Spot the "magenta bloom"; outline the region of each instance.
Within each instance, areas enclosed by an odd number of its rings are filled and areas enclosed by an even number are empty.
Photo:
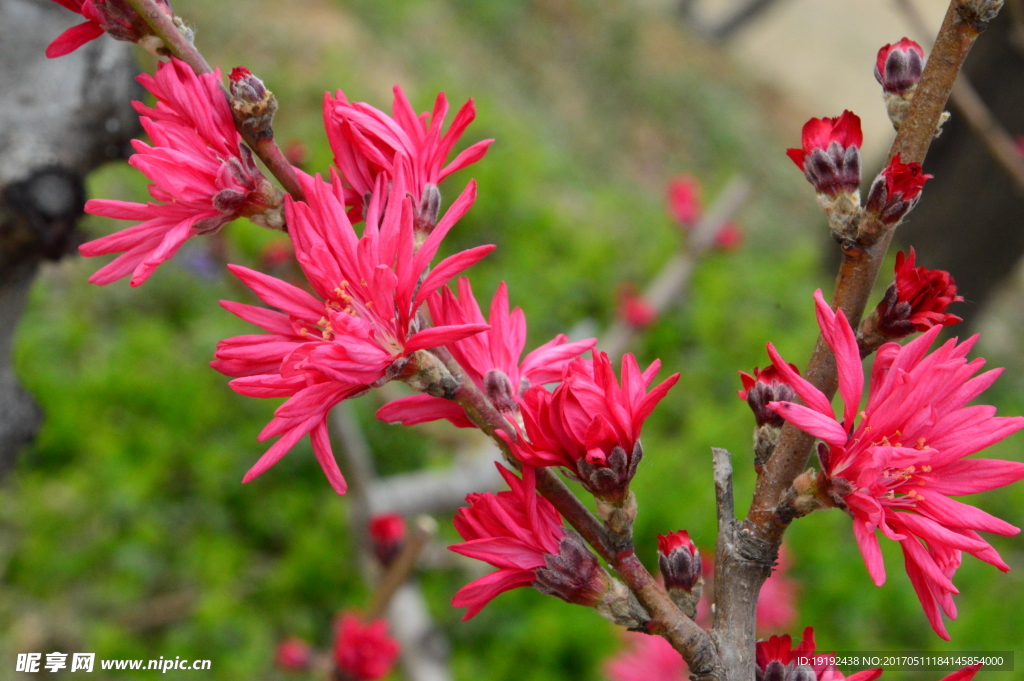
[[[400,644],[387,635],[388,623],[386,619],[379,619],[365,626],[355,614],[344,613],[338,622],[333,654],[335,666],[348,678],[358,681],[371,681],[385,677],[391,670],[400,652]]]
[[[561,334],[528,354],[519,362],[526,342],[527,327],[524,313],[519,307],[510,311],[506,284],[500,284],[491,303],[489,320],[485,320],[467,278],[460,278],[458,283],[459,297],[446,288],[427,299],[432,319],[438,325],[491,325],[487,332],[468,337],[447,346],[454,357],[478,387],[486,393],[498,409],[504,412],[519,412],[517,398],[529,387],[559,380],[568,362],[595,345],[595,338],[570,343],[567,336]],[[407,425],[445,418],[458,427],[474,427],[460,406],[451,401],[424,394],[419,394],[392,401],[377,412],[377,417],[389,423],[399,422]]]
[[[275,660],[278,667],[290,671],[305,671],[310,667],[312,656],[312,651],[309,645],[297,637],[290,637],[279,642],[275,654]]]
[[[441,132],[449,107],[445,94],[439,93],[432,112],[417,115],[400,87],[395,85],[392,117],[365,103],[350,103],[340,89],[333,98],[327,93],[324,102],[325,124],[335,163],[350,188],[345,196],[355,215],[362,215],[365,195],[374,190],[379,173],[395,176],[395,160],[398,155],[409,159],[411,170],[408,177],[408,189],[419,206],[428,184],[436,188],[447,176],[480,160],[493,140],[477,142],[459,154],[448,164],[448,158],[458,140],[475,117],[475,108],[472,98],[460,108],[447,131]]]
[[[386,513],[373,516],[368,524],[368,533],[374,553],[382,565],[388,565],[398,554],[401,549],[406,537],[406,524],[402,515],[397,513]]]
[[[834,197],[842,193],[858,193],[860,181],[860,150],[863,140],[860,118],[845,110],[841,116],[834,118],[812,118],[804,126],[802,132],[802,148],[787,150],[787,154],[805,174],[818,193]]]
[[[813,679],[817,681],[872,681],[883,674],[882,668],[860,671],[847,677],[836,668],[834,655],[816,652],[816,645],[812,627],[806,627],[801,642],[794,647],[790,635],[773,636],[756,644],[755,673],[756,681],[803,681]],[[810,662],[813,664],[801,664],[801,662]]]
[[[469,507],[459,508],[454,519],[455,528],[465,541],[449,547],[454,552],[489,563],[499,569],[465,586],[457,592],[451,604],[456,607],[468,607],[464,620],[469,620],[497,595],[514,588],[533,585],[537,578],[537,571],[545,567],[547,558],[560,553],[560,544],[566,533],[562,519],[551,503],[536,493],[534,469],[524,465],[522,479],[498,464],[498,470],[511,489],[505,492],[467,495]]]
[[[307,202],[286,201],[286,214],[298,261],[317,296],[277,279],[236,265],[230,269],[263,300],[282,312],[225,301],[221,304],[234,314],[265,329],[267,335],[240,336],[220,342],[212,367],[236,379],[230,383],[235,392],[255,397],[289,397],[260,435],[260,440],[282,436],[243,478],[247,483],[278,461],[308,432],[316,455],[334,489],[343,494],[346,486],[331,451],[326,421],[329,410],[341,401],[415,369],[415,352],[456,341],[486,329],[486,324],[444,325],[420,330],[416,313],[425,299],[457,273],[481,260],[494,246],[480,246],[448,257],[426,273],[443,237],[474,202],[475,185],[469,185],[417,252],[413,250],[413,210],[401,170],[385,196],[382,176],[369,206],[362,236],[358,237],[345,215],[341,185],[336,176],[333,185],[300,173]]]
[[[777,370],[788,380],[807,407],[790,402],[772,402],[768,406],[792,424],[827,443],[821,454],[825,489],[836,504],[854,516],[854,532],[872,578],[878,586],[885,582],[885,570],[875,530],[901,543],[909,576],[935,631],[948,640],[939,608],[953,619],[957,613],[951,596],[958,592],[951,581],[963,550],[1005,571],[1009,569],[995,550],[977,534],[979,530],[1012,537],[1019,529],[976,508],[949,498],[998,488],[1024,478],[1024,463],[965,458],[1024,428],[1024,417],[996,417],[994,406],[965,406],[993,383],[1002,370],[994,370],[975,376],[985,361],[965,359],[977,336],[958,345],[954,338],[930,354],[926,354],[942,327],[937,326],[905,346],[889,343],[880,348],[875,359],[866,409],[860,412],[864,378],[856,338],[843,312],[833,313],[818,290],[815,295],[819,327],[837,359],[840,392],[845,406],[841,420],[835,417],[829,400],[808,382],[793,373],[769,343],[768,349]]]
[[[657,359],[642,374],[633,355],[627,353],[621,361],[622,382],[620,386],[607,355],[593,349],[593,362],[577,358],[567,366],[558,387],[551,393],[543,386],[536,386],[526,391],[520,401],[525,432],[514,442],[504,434],[518,460],[533,466],[563,466],[576,476],[591,493],[599,497],[613,500],[622,498],[642,456],[639,440],[644,421],[679,378],[677,373],[647,392],[661,364]]]
[[[229,105],[221,88],[220,72],[197,76],[188,65],[174,58],[159,65],[155,77],[140,75],[137,80],[158,99],[155,110],[135,101],[140,119],[155,146],[134,140],[136,154],[128,161],[153,182],[148,191],[158,203],[143,204],[101,199],[88,201],[85,210],[91,214],[120,219],[143,221],[138,225],[82,245],[79,252],[88,257],[120,252],[123,254],[94,274],[89,281],[103,286],[132,273],[131,286],[139,286],[189,238],[218,230],[221,226],[241,216],[258,217],[279,202],[279,193],[259,171],[248,148],[240,142]]]
[[[71,53],[83,45],[107,33],[117,40],[136,42],[146,36],[153,35],[152,30],[130,5],[124,0],[53,0],[64,7],[83,16],[86,21],[71,28],[64,32],[47,47],[46,54],[47,58],[55,58]],[[158,0],[158,5],[170,15],[171,10],[167,0]]]
[[[623,636],[627,643],[627,647],[607,661],[604,672],[610,681],[689,681],[689,668],[679,653],[662,636],[645,634],[634,632],[628,632]]]

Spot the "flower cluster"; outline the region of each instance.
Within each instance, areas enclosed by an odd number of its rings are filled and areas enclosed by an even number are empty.
[[[365,623],[355,612],[343,612],[337,617],[329,664],[326,661],[327,655],[315,651],[304,641],[295,637],[288,637],[277,644],[275,660],[278,667],[287,671],[298,672],[309,671],[328,664],[333,668],[332,678],[342,681],[374,681],[389,675],[401,650],[400,644],[388,635],[388,622],[384,618]]]
[[[965,406],[994,382],[1002,370],[992,370],[975,376],[985,361],[965,359],[977,337],[958,344],[954,338],[928,354],[942,326],[936,326],[905,346],[892,343],[880,347],[873,366],[866,408],[860,412],[864,378],[856,337],[843,312],[833,313],[819,291],[814,295],[822,335],[835,354],[845,412],[837,419],[827,396],[791,370],[769,344],[774,366],[802,399],[803,405],[787,401],[769,403],[770,408],[797,427],[823,440],[821,493],[854,517],[854,532],[870,574],[877,585],[885,583],[885,572],[876,532],[901,543],[909,576],[933,627],[942,638],[949,638],[940,615],[957,616],[951,595],[959,593],[951,580],[965,551],[1005,571],[1010,569],[978,531],[1010,536],[1019,533],[1019,529],[972,506],[949,498],[998,488],[1024,478],[1024,463],[965,458],[1024,428],[1023,417],[996,417],[993,406]]]
[[[156,99],[155,109],[135,101],[135,107],[154,146],[136,140],[132,143],[137,152],[129,162],[153,182],[148,191],[158,203],[142,204],[97,198],[86,203],[86,212],[111,218],[143,221],[133,227],[87,243],[79,248],[84,256],[123,254],[91,276],[90,281],[104,286],[132,273],[131,286],[143,284],[158,266],[173,256],[187,239],[212,232],[242,215],[270,226],[280,226],[281,193],[261,174],[235,127],[233,116],[220,86],[220,71],[198,77],[186,63],[174,59],[159,65],[155,77],[143,74],[137,79]]]

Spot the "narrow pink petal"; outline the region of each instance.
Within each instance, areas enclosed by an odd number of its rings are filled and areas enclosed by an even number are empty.
[[[317,322],[325,315],[325,308],[324,304],[305,291],[271,276],[237,265],[228,265],[228,269],[237,276],[265,302],[287,313],[313,323]]]
[[[225,300],[220,300],[220,305],[226,310],[242,319],[258,326],[271,333],[286,336],[292,336],[297,335],[287,315],[268,309]]]
[[[312,430],[320,419],[318,415],[305,421],[301,422],[290,429],[266,451],[252,468],[243,477],[243,484],[251,481],[263,473],[275,464],[307,433]]]
[[[423,394],[419,394],[398,399],[388,403],[379,409],[376,413],[377,418],[388,423],[399,423],[405,425],[410,425],[444,419],[448,420],[458,427],[469,428],[474,426],[460,406],[451,401]]]
[[[969,495],[1005,486],[1024,479],[1024,463],[1009,461],[985,459],[961,459],[943,467],[935,472],[935,480],[927,484],[927,489],[949,496]]]
[[[69,54],[88,42],[104,35],[104,30],[96,21],[87,21],[68,29],[55,39],[47,48],[45,53],[48,58],[57,58]]]
[[[452,606],[457,607],[467,607],[468,609],[462,620],[466,621],[476,615],[487,603],[500,594],[514,588],[530,585],[534,580],[534,572],[527,570],[515,570],[503,569],[471,582],[459,590],[452,599]]]
[[[429,328],[415,334],[405,345],[405,352],[409,354],[417,350],[440,347],[487,330],[490,325],[476,324],[468,324]]]
[[[876,586],[883,586],[886,580],[886,576],[884,563],[877,537],[874,530],[868,529],[864,521],[859,518],[855,518],[853,524],[854,534],[869,573]]]
[[[975,507],[961,502],[950,499],[937,492],[928,493],[925,486],[925,490],[918,498],[916,508],[923,514],[949,527],[969,529],[987,532],[1004,536],[1014,536],[1020,532],[1020,528],[1014,526],[1009,523]]]
[[[441,261],[430,273],[420,287],[413,304],[414,308],[418,306],[432,294],[447,283],[455,276],[464,270],[474,265],[495,249],[496,245],[481,245],[455,254]]]
[[[788,363],[781,357],[772,344],[768,342],[767,351],[774,366],[785,382],[792,386],[803,401],[805,405],[823,415],[834,419],[834,413],[830,400],[819,390],[790,367]]]
[[[315,455],[332,488],[340,495],[344,495],[347,490],[347,484],[340,470],[332,450],[328,433],[326,419],[322,419],[309,434]]]
[[[881,676],[885,668],[875,668],[857,672],[846,677],[846,681],[873,681]]]
[[[824,415],[819,412],[791,402],[769,402],[768,407],[773,410],[780,416],[805,432],[821,439],[829,444],[836,446],[844,446],[847,442],[848,437],[844,428],[835,420]]]
[[[983,664],[979,663],[974,665],[963,668],[943,678],[939,681],[971,681]]]

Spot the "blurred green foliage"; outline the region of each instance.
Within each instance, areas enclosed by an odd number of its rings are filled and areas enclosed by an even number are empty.
[[[280,97],[279,139],[305,138],[314,170],[325,170],[330,159],[318,112],[323,90],[343,87],[350,98],[389,108],[391,84],[400,82],[418,108],[428,109],[437,90],[446,89],[454,105],[473,95],[480,115],[464,142],[497,138],[486,160],[446,182],[448,201],[471,176],[480,181],[480,200],[447,241],[447,252],[488,241],[500,248],[471,272],[479,300],[488,300],[499,280],[508,280],[513,303],[526,309],[532,346],[585,320],[601,328],[615,318],[615,289],[623,280],[649,281],[680,240],[663,207],[663,188],[670,175],[686,170],[704,180],[708,200],[737,171],[755,183],[755,198],[741,217],[748,241],[740,252],[714,255],[700,265],[688,300],[654,326],[634,351],[683,376],[644,430],[647,455],[634,485],[642,508],[636,531],[641,559],[655,565],[655,533],[686,527],[708,552],[715,542],[709,447],[726,446],[737,455],[737,499],[748,499],[754,482],[749,465],[751,417],[736,395],[736,371],[767,363],[762,344],[771,339],[786,358],[803,363],[815,336],[810,292],[829,281],[818,269],[820,225],[809,190],[781,152],[800,126],[789,119],[783,140],[763,114],[767,96],[733,73],[720,52],[686,34],[665,14],[624,2],[495,0],[351,1],[176,0],[176,9],[198,27],[198,44],[225,69],[243,62]],[[0,492],[0,624],[7,632],[0,650],[94,651],[102,658],[209,657],[212,679],[274,678],[273,645],[287,634],[327,647],[334,613],[365,604],[367,591],[351,558],[346,500],[331,493],[305,441],[260,479],[244,487],[239,479],[265,448],[254,440],[277,403],[240,397],[207,364],[219,339],[252,331],[216,304],[247,296],[211,262],[200,240],[136,291],[123,282],[99,290],[84,281],[98,264],[73,259],[45,271],[19,333],[16,358],[21,377],[47,412],[46,426]],[[939,641],[925,621],[893,546],[886,546],[891,581],[881,590],[871,586],[844,515],[819,513],[793,525],[788,542],[802,593],[798,629],[813,623],[822,646],[833,649],[1018,650],[1024,637],[1023,542],[998,538],[992,541],[1017,570],[1005,576],[969,557],[959,574],[961,618],[950,625],[953,643]],[[467,576],[450,569],[421,576],[433,613],[452,641],[452,668],[461,680],[597,679],[602,661],[618,647],[615,629],[592,613],[523,589],[502,596],[467,624],[447,602]],[[355,403],[384,474],[446,464],[449,452],[415,430],[383,426],[371,418],[377,403],[370,396]],[[145,200],[145,179],[124,165],[99,171],[89,181],[92,196]],[[227,228],[231,261],[254,264],[262,247],[277,236],[242,222]],[[1024,489],[1019,487],[980,498],[980,505],[1017,524],[1024,520]],[[1016,380],[996,394],[1009,413],[1024,409],[1024,396]],[[1020,460],[1019,439],[1010,439],[991,454]],[[84,228],[95,235],[123,227],[90,217]],[[891,673],[891,679],[939,676]]]

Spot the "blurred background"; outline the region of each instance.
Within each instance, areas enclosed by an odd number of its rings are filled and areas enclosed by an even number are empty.
[[[196,28],[197,44],[213,65],[249,67],[282,102],[275,126],[279,141],[303,140],[309,172],[325,172],[331,160],[319,110],[326,89],[389,111],[392,85],[400,84],[418,110],[428,110],[441,89],[455,106],[473,96],[479,114],[460,144],[495,137],[486,159],[445,182],[446,204],[472,176],[480,182],[478,203],[447,239],[445,254],[484,242],[499,248],[469,273],[479,300],[488,300],[501,280],[528,316],[530,349],[560,332],[597,333],[616,322],[623,282],[645,287],[684,241],[665,205],[666,186],[679,173],[699,178],[705,206],[738,174],[751,183],[751,197],[734,218],[745,236],[739,247],[714,251],[698,263],[688,294],[634,338],[629,350],[683,377],[651,418],[644,433],[646,455],[633,485],[641,507],[636,532],[640,557],[653,569],[657,534],[685,528],[709,555],[715,539],[710,446],[728,447],[736,455],[738,512],[752,491],[751,418],[735,372],[766,364],[764,342],[771,340],[788,360],[804,365],[816,335],[810,294],[831,287],[833,247],[811,189],[783,151],[799,144],[803,121],[851,109],[865,118],[865,182],[875,175],[893,135],[872,70],[876,49],[907,35],[921,39],[889,0],[610,0],[229,0],[174,0],[174,10]],[[170,672],[167,678],[256,679],[303,678],[274,668],[274,647],[289,635],[329,649],[333,617],[343,609],[364,607],[370,594],[359,565],[352,502],[331,492],[305,440],[269,472],[245,487],[240,478],[266,448],[255,439],[278,403],[236,396],[208,365],[218,340],[253,331],[216,304],[221,298],[252,302],[217,261],[272,268],[281,236],[239,220],[218,241],[194,240],[140,289],[86,284],[99,263],[72,256],[42,267],[14,340],[14,370],[46,416],[33,444],[21,452],[0,488],[0,677],[14,679],[14,651],[90,650],[102,658],[184,657],[213,660],[211,672]],[[927,624],[893,542],[884,542],[890,581],[876,589],[866,574],[847,516],[832,511],[795,522],[786,539],[797,613],[776,634],[814,625],[821,650],[1014,650],[1024,666],[1024,538],[989,538],[1014,570],[1006,575],[968,556],[958,574],[960,618],[948,625],[953,642],[940,641]],[[937,176],[899,238],[913,236],[920,266],[950,269],[968,302],[952,309],[983,335],[977,353],[1010,370],[986,395],[1005,414],[1024,413],[1021,200],[1014,185],[956,114],[925,169]],[[448,603],[457,589],[481,573],[442,550],[456,539],[449,509],[436,512],[441,529],[416,578],[431,622],[431,653],[459,680],[596,680],[623,642],[616,629],[593,613],[523,588],[501,596],[468,623]],[[379,476],[448,469],[474,442],[446,427],[391,427],[372,418],[383,397],[373,393],[351,403]],[[1009,12],[978,44],[976,84],[1010,134],[1024,133],[1022,62]],[[86,177],[87,196],[146,201],[146,179],[122,162],[111,162]],[[977,505],[1017,525],[1024,523],[1024,485],[976,496]],[[78,226],[89,239],[125,226],[87,215]],[[1019,434],[987,452],[992,457],[1023,460]],[[945,9],[942,0],[916,0],[933,33]],[[931,680],[943,674],[891,672],[883,678]],[[1008,671],[985,678],[1024,678]],[[155,64],[139,51],[141,69]],[[878,292],[892,279],[887,266]]]

